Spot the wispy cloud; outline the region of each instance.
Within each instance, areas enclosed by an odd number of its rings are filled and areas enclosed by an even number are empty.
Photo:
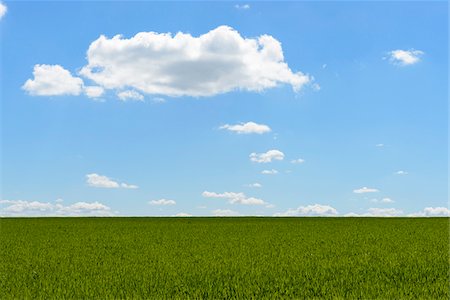
[[[133,90],[126,90],[117,93],[118,98],[123,101],[142,101],[144,100],[144,96],[137,92]]]
[[[397,175],[408,175],[408,172],[401,170],[394,173]]]
[[[373,198],[375,199],[371,199],[371,202],[378,203],[394,203],[395,201],[390,198],[386,197],[385,198],[379,199]]]
[[[239,193],[233,192],[216,193],[214,192],[204,191],[202,194],[203,197],[208,198],[215,198],[226,199],[231,204],[255,205],[269,205],[263,200],[258,198],[252,197],[247,197],[244,193],[240,192]]]
[[[258,124],[254,122],[246,122],[248,123],[244,123],[232,125],[226,124],[220,127],[220,129],[224,129],[240,134],[260,134],[267,133],[271,131],[271,129],[269,126],[262,124]]]
[[[227,209],[215,209],[217,210],[213,210],[212,213],[215,216],[236,216],[241,215],[236,211],[235,211]]]
[[[133,189],[137,189],[138,187],[139,186],[125,183],[120,183],[111,179],[106,176],[100,175],[95,173],[91,173],[86,175],[87,184],[92,187],[103,188],[116,188]]]
[[[261,171],[261,174],[268,175],[275,175],[279,173],[277,170],[273,169],[269,170],[265,170]]]
[[[7,6],[2,2],[0,2],[0,21],[3,18],[7,11]]]
[[[251,8],[249,4],[236,4],[234,7],[239,10],[247,10]]]
[[[379,190],[374,188],[363,187],[358,189],[353,190],[353,192],[358,194],[367,193],[372,193],[379,192]]]
[[[301,164],[305,162],[305,160],[301,158],[296,159],[290,161],[292,162],[290,163],[295,164]]]
[[[149,201],[149,204],[152,205],[164,206],[171,205],[176,205],[176,201],[175,200],[165,199],[160,199],[158,200],[153,200]]]
[[[245,186],[253,188],[260,188],[263,186],[259,183],[251,183],[253,184],[249,184],[245,185]]]

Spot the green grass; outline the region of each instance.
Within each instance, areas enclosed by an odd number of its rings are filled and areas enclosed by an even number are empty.
[[[7,219],[0,219],[0,299],[21,298],[88,298],[92,299],[121,298],[183,298],[206,298],[213,299],[236,298],[287,298],[400,299],[404,298],[449,299],[449,218],[61,218]]]

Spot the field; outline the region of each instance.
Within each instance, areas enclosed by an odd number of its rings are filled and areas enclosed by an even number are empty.
[[[284,298],[406,299],[410,298],[449,299],[449,218],[46,218],[14,219],[2,218],[0,222],[0,299],[23,298],[88,298],[92,299],[125,298],[171,299],[204,298],[214,299],[237,298],[243,299]]]

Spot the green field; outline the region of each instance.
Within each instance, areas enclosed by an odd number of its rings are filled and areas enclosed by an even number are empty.
[[[147,298],[152,299],[169,298],[205,298],[214,299],[237,298],[245,299],[280,298],[323,298],[406,299],[411,298],[434,299],[449,299],[449,218],[47,218],[13,219],[2,218],[0,222],[1,237],[0,242],[0,299],[23,298],[88,298],[92,299],[119,298]]]

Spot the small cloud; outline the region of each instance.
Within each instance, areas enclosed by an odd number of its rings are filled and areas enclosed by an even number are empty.
[[[212,213],[215,216],[237,216],[240,214],[237,212],[232,210],[226,209],[215,209],[217,210],[213,210]]]
[[[171,205],[176,205],[176,201],[167,199],[160,199],[158,200],[153,200],[149,201],[149,204],[152,205],[164,205],[162,206]]]
[[[389,57],[388,57],[390,62],[395,65],[404,66],[412,65],[417,63],[420,61],[420,57],[425,54],[424,53],[423,51],[411,49],[412,50],[395,50],[391,51],[388,53]]]
[[[181,212],[174,215],[176,217],[191,217],[192,215],[187,213]]]
[[[61,203],[65,201],[61,198],[59,198],[54,201],[57,203]]]
[[[133,189],[137,189],[138,187],[139,186],[124,183],[120,183],[111,179],[106,176],[101,175],[94,173],[86,174],[87,184],[92,187],[103,188],[116,188]]]
[[[400,171],[395,172],[396,175],[408,175],[408,172],[400,170]]]
[[[208,198],[218,198],[225,199],[231,204],[253,205],[267,205],[268,203],[261,199],[253,197],[248,197],[243,193],[230,192],[218,193],[206,191],[205,190],[202,194],[203,197]]]
[[[378,203],[394,203],[395,201],[390,198],[386,197],[385,198],[379,199],[371,199],[371,202]]]
[[[7,11],[7,6],[2,2],[0,2],[0,21],[3,18]]]
[[[400,210],[393,208],[369,208],[367,214],[366,212],[365,216],[385,217],[389,217],[398,216],[402,214],[403,212]]]
[[[45,96],[68,95],[80,95],[83,90],[83,82],[81,78],[73,77],[70,72],[59,65],[46,65],[44,64],[40,65],[38,64],[34,66],[33,75],[35,79],[28,79],[22,87],[25,91],[34,96]]]
[[[377,147],[384,147],[385,145],[381,143],[374,145]]]
[[[265,170],[261,171],[261,174],[268,175],[274,175],[279,173],[277,170],[273,169],[269,170]]]
[[[367,193],[372,193],[379,192],[379,190],[374,188],[370,188],[364,187],[362,188],[353,190],[353,192],[358,194]]]
[[[248,122],[246,123],[242,123],[234,125],[232,125],[226,124],[220,127],[220,129],[224,129],[240,134],[260,134],[267,133],[271,131],[271,129],[269,126],[262,124],[258,124],[254,122]]]
[[[322,70],[323,69],[327,68],[327,64],[323,64],[322,66]]]
[[[142,101],[144,100],[144,96],[137,92],[133,90],[125,90],[127,91],[122,91],[118,93],[117,94],[118,98],[123,101],[125,101],[123,102],[131,100],[138,101]]]
[[[284,158],[284,153],[278,150],[270,150],[265,153],[251,153],[249,156],[251,161],[259,163],[268,163],[273,161],[271,160],[283,160]]]
[[[287,211],[279,213],[275,213],[274,216],[334,216],[338,214],[338,211],[334,208],[328,205],[315,204],[313,205],[301,206],[295,209],[288,209]]]
[[[294,164],[301,164],[305,162],[305,160],[300,158],[292,160],[291,159],[291,163]]]
[[[244,185],[251,188],[260,188],[263,186],[259,183],[254,183],[250,184]]]
[[[239,10],[246,10],[250,9],[250,5],[248,4],[240,4],[242,5],[236,4],[234,7]]]

